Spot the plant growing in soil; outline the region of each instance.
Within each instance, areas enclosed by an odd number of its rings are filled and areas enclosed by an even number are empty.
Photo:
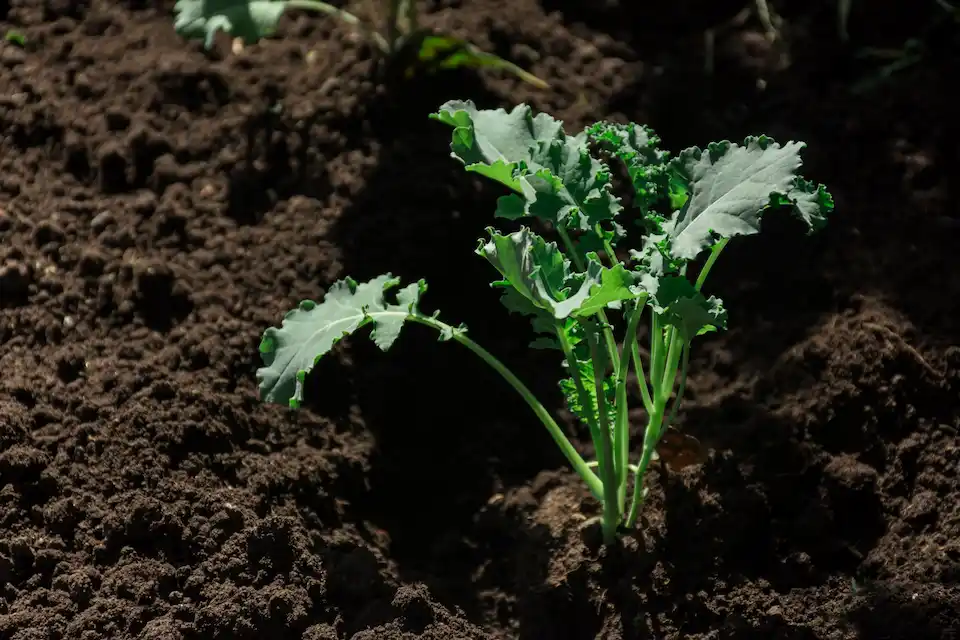
[[[281,328],[267,328],[259,348],[265,365],[257,371],[260,400],[300,407],[307,374],[340,339],[370,324],[374,342],[385,351],[395,342],[404,323],[411,322],[435,329],[442,340],[455,340],[480,357],[523,397],[603,508],[601,519],[605,543],[634,526],[647,493],[643,479],[675,420],[686,383],[692,343],[700,336],[726,327],[727,313],[719,299],[701,292],[708,275],[732,237],[759,233],[762,214],[773,208],[788,207],[812,232],[824,225],[834,203],[825,188],[800,177],[802,142],[779,144],[765,136],[747,138],[741,145],[725,141],[687,149],[671,158],[649,127],[599,122],[575,136],[566,135],[560,121],[522,105],[511,110],[478,110],[472,102],[450,101],[430,116],[453,127],[452,154],[470,171],[502,184],[512,192],[498,199],[496,217],[534,222],[559,239],[551,242],[526,225],[506,234],[490,228],[476,251],[500,273],[493,286],[502,289],[502,302],[510,312],[530,317],[536,337],[530,347],[557,350],[567,376],[559,382],[568,407],[588,428],[597,460],[586,462],[542,403],[501,361],[471,339],[465,326],[449,324],[421,310],[420,301],[428,286],[422,281],[404,286],[388,273],[361,284],[349,278],[334,283],[321,303],[306,300],[284,317]],[[631,461],[628,381],[633,370],[647,419],[638,461]],[[608,158],[624,163],[633,189],[629,216],[613,191]],[[622,259],[616,248],[627,237],[626,218],[640,226],[643,238]],[[638,326],[645,317],[649,319],[649,356],[643,360],[638,341]],[[689,267],[702,253],[707,257],[694,278]]]
[[[481,50],[471,43],[451,36],[435,33],[419,25],[415,0],[379,0],[384,25],[382,29],[365,22],[354,14],[321,0],[177,0],[174,7],[176,32],[187,39],[203,39],[207,49],[212,48],[217,32],[222,31],[242,39],[245,44],[251,44],[275,32],[278,21],[287,8],[313,11],[334,17],[356,29],[384,60],[399,64],[407,78],[413,74],[417,66],[434,69],[479,68],[502,69],[540,88],[548,88],[547,83],[520,67],[498,56]]]

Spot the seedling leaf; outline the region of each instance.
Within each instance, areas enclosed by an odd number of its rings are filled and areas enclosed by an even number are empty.
[[[256,371],[261,401],[272,403],[288,404],[293,409],[299,408],[303,398],[303,382],[320,358],[326,354],[342,339],[368,324],[373,324],[372,340],[383,350],[389,349],[397,338],[405,321],[417,311],[418,300],[427,287],[423,281],[411,284],[398,291],[395,302],[388,301],[386,294],[401,281],[386,273],[360,285],[350,277],[333,283],[321,304],[308,299],[286,314],[280,328],[270,327],[264,333],[259,347],[264,366]]]
[[[177,0],[174,6],[175,18],[174,29],[181,36],[190,39],[203,39],[207,50],[213,46],[217,32],[221,31],[243,39],[246,44],[252,44],[274,32],[287,3],[282,1],[262,0]]]
[[[506,71],[541,89],[549,89],[549,84],[518,66],[498,56],[481,50],[465,40],[445,35],[429,33],[424,36],[419,45],[418,59],[421,64],[428,65],[438,69],[470,68],[475,69],[492,68]]]

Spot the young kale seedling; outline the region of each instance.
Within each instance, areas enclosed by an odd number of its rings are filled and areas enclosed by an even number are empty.
[[[548,241],[527,225],[506,234],[491,228],[476,250],[501,274],[493,286],[503,289],[502,302],[510,312],[530,316],[537,337],[531,347],[559,350],[567,377],[559,382],[569,408],[587,426],[597,460],[585,462],[541,402],[503,363],[472,340],[463,325],[453,326],[421,311],[419,304],[427,285],[422,280],[392,293],[400,282],[387,273],[361,285],[349,278],[333,284],[322,303],[306,301],[285,316],[281,328],[266,329],[260,347],[265,366],[256,372],[262,401],[301,406],[306,375],[341,338],[372,324],[374,342],[385,351],[394,343],[405,321],[424,325],[467,347],[499,373],[527,402],[601,505],[604,542],[611,542],[619,531],[634,527],[645,496],[644,477],[661,441],[676,417],[688,373],[691,345],[698,336],[726,327],[727,314],[718,298],[701,293],[707,276],[732,237],[759,233],[761,216],[772,207],[789,207],[812,231],[821,227],[834,206],[827,189],[799,177],[801,142],[779,144],[764,136],[747,138],[742,144],[712,143],[704,149],[689,148],[673,158],[658,148],[659,141],[648,127],[601,122],[572,137],[564,133],[561,122],[522,105],[511,110],[479,110],[470,102],[452,101],[430,116],[453,127],[451,149],[468,170],[500,183],[512,192],[498,199],[496,217],[508,220],[531,220],[559,238],[559,243]],[[626,236],[622,201],[612,192],[608,156],[625,164],[633,189],[631,218],[646,231],[643,241],[622,260],[615,249]],[[628,382],[630,369],[634,370],[647,419],[638,461],[630,461]],[[636,331],[646,311],[650,322],[650,356],[643,362]],[[707,256],[695,279],[687,273],[691,262],[706,251]],[[621,315],[622,339],[618,342],[610,315]]]
[[[479,68],[502,69],[539,88],[548,88],[547,83],[520,67],[498,56],[481,50],[471,43],[454,37],[435,33],[419,26],[415,0],[378,0],[384,15],[384,28],[380,30],[366,23],[353,14],[329,3],[318,0],[177,0],[174,9],[176,15],[174,27],[177,33],[188,39],[203,39],[208,50],[213,46],[216,33],[220,31],[242,38],[245,44],[251,44],[274,33],[277,24],[285,9],[298,9],[322,13],[339,19],[357,30],[385,61],[404,63],[412,56],[417,66],[434,69]],[[416,69],[404,65],[404,74],[409,77]]]

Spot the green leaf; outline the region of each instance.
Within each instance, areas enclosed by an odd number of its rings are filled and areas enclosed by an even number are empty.
[[[472,101],[453,100],[442,105],[437,113],[429,115],[433,119],[454,127],[451,144],[452,156],[463,162],[467,170],[476,172],[496,180],[517,192],[521,190],[519,180],[513,175],[522,166],[536,165],[537,142],[562,139],[564,135],[561,122],[543,112],[534,117],[529,106],[522,104],[515,107],[508,113],[504,109],[488,110],[478,110]],[[499,165],[496,169],[484,171],[483,166]]]
[[[645,292],[636,285],[636,275],[625,269],[622,264],[617,264],[612,268],[600,267],[599,283],[595,280],[590,294],[572,314],[576,317],[587,317],[598,313],[611,305],[617,305],[623,301],[635,299],[644,296]],[[595,257],[589,264],[600,266]]]
[[[590,424],[594,419],[599,425],[599,418],[594,367],[591,360],[578,360],[578,367],[581,379],[590,402],[590,406],[584,406],[573,377],[563,379],[558,383],[568,408],[575,416],[586,424]],[[616,418],[616,385],[614,380],[610,375],[603,379],[603,387],[608,425],[614,425]]]
[[[790,205],[812,231],[822,226],[833,207],[832,200],[823,186],[814,187],[797,175],[801,165],[800,151],[806,146],[799,142],[790,142],[783,146],[765,136],[747,138],[742,146],[728,142],[712,143],[703,151],[697,148],[687,149],[669,163],[671,168],[688,186],[689,196],[684,205],[663,227],[669,241],[670,255],[687,262],[720,239],[759,233],[761,215],[771,206]]]
[[[593,421],[600,425],[596,388],[596,370],[592,360],[588,343],[584,334],[584,327],[578,323],[571,323],[565,329],[566,340],[572,345],[577,369],[588,398],[588,404],[584,406],[573,377],[562,379],[559,384],[569,410],[583,422],[589,424]],[[605,375],[603,381],[603,389],[608,425],[614,425],[616,414],[616,384],[612,375]],[[564,368],[569,371],[568,363],[564,361]]]
[[[430,33],[425,35],[421,41],[418,52],[418,61],[422,64],[438,69],[453,69],[462,68],[481,69],[486,68],[504,70],[541,89],[550,88],[546,82],[513,63],[493,54],[483,51],[467,41],[450,36]]]
[[[525,226],[518,231],[504,236],[490,229],[491,238],[477,248],[477,253],[486,258],[505,278],[492,284],[503,287],[512,287],[516,294],[507,293],[502,301],[511,311],[537,317],[539,313],[546,313],[551,318],[560,320],[571,317],[585,317],[596,314],[607,306],[645,295],[642,289],[633,287],[634,275],[618,264],[612,269],[604,268],[595,254],[589,255],[585,273],[578,273],[571,271],[571,263],[553,242],[549,243]],[[546,321],[534,326],[539,332],[548,333]]]
[[[664,324],[676,327],[685,341],[689,342],[695,337],[710,332],[726,328],[727,314],[720,299],[713,296],[706,298],[684,277],[668,276],[660,280],[657,292],[651,303],[652,308],[660,317]]]
[[[505,279],[494,284],[500,286],[509,285],[535,307],[553,313],[558,303],[566,298],[567,288],[566,284],[570,274],[570,265],[555,243],[547,241],[524,226],[519,231],[503,236],[490,228],[490,240],[480,245],[476,253],[486,258],[500,273]]]
[[[259,0],[177,0],[174,6],[175,18],[174,29],[181,36],[190,39],[203,39],[207,49],[212,48],[217,31],[221,31],[243,39],[245,43],[252,44],[274,32],[287,3],[283,1]]]
[[[531,348],[540,349],[557,349],[561,348],[556,336],[556,328],[557,320],[548,312],[541,308],[536,306],[516,289],[511,286],[504,285],[504,291],[501,302],[510,313],[527,316],[531,318],[533,329],[538,335],[530,344]],[[565,319],[561,326],[565,326],[575,321],[572,319]]]
[[[590,155],[586,133],[571,137],[564,133],[562,123],[543,113],[533,116],[529,106],[519,105],[508,113],[504,109],[478,110],[471,101],[452,101],[445,104],[431,117],[454,127],[451,146],[453,156],[464,163],[468,171],[473,171],[506,185],[516,193],[500,198],[496,216],[511,219],[533,216],[566,228],[594,234],[597,223],[615,219],[622,207],[611,191],[609,170],[603,163]]]
[[[14,44],[22,48],[26,46],[26,36],[21,32],[15,30],[11,30],[6,32],[4,36],[4,40],[9,43]]]
[[[622,124],[607,122],[598,122],[587,129],[589,137],[599,144],[601,148],[619,158],[627,169],[635,194],[633,205],[644,214],[670,195],[670,179],[666,164],[668,153],[659,149],[660,139],[650,128],[632,123]]]
[[[411,284],[398,291],[395,302],[388,301],[386,294],[401,282],[388,273],[361,284],[349,278],[333,283],[321,304],[308,299],[285,315],[280,328],[270,327],[264,333],[259,347],[264,366],[256,371],[261,401],[269,403],[286,404],[295,409],[301,405],[303,398],[303,382],[320,358],[329,352],[340,340],[368,324],[373,324],[372,340],[383,350],[389,349],[400,333],[403,323],[413,315],[418,315],[417,304],[427,285],[422,281]]]

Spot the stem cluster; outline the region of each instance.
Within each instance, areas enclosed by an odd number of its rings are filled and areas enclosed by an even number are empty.
[[[544,425],[567,459],[602,505],[602,531],[605,545],[613,542],[620,530],[635,527],[647,490],[644,484],[644,477],[660,440],[676,417],[686,384],[691,337],[682,335],[676,326],[667,325],[644,297],[625,306],[626,329],[619,349],[612,325],[603,312],[592,318],[580,319],[597,375],[589,383],[595,385],[592,393],[579,370],[573,348],[564,329],[557,323],[556,334],[583,406],[595,406],[596,410],[587,424],[597,459],[589,462],[582,457],[548,411],[523,382],[495,357],[462,332],[453,333],[453,339],[467,347],[500,374],[524,399]],[[627,383],[632,366],[647,417],[639,460],[636,464],[630,463],[629,410]],[[650,309],[650,360],[645,365],[640,354],[637,331],[645,309]],[[721,239],[712,249],[694,287],[699,291],[727,242]],[[610,367],[615,375],[615,405],[611,412],[603,387],[603,374]],[[417,316],[411,319],[441,331],[451,328],[433,317]],[[562,232],[561,237],[568,246],[572,246],[571,239]],[[632,493],[627,497],[631,478],[633,480]],[[612,248],[607,247],[609,257],[614,255]],[[612,413],[615,417],[612,424],[608,418]]]

